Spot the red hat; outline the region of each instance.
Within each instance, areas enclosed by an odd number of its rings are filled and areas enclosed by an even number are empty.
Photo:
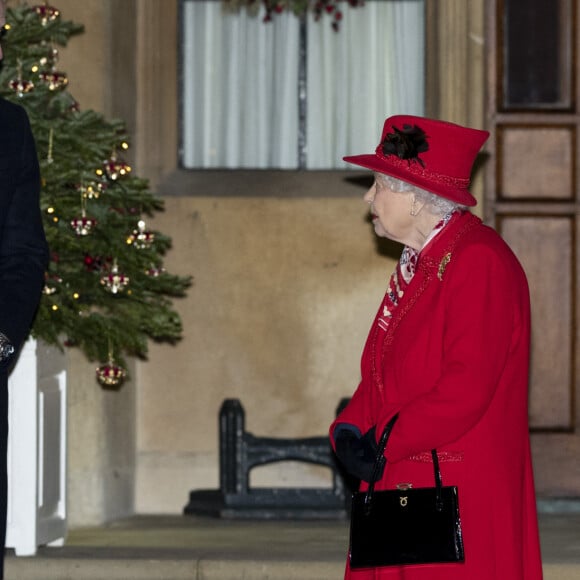
[[[470,206],[476,205],[477,201],[468,190],[473,163],[480,149],[489,136],[489,132],[470,128],[443,121],[416,116],[398,115],[390,117],[385,121],[380,143],[373,154],[368,154],[343,157],[345,161],[398,178],[435,194],[463,205]]]

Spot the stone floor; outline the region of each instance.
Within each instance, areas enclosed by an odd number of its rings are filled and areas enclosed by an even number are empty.
[[[195,516],[138,516],[102,527],[71,530],[64,547],[41,547],[35,557],[17,557],[9,549],[6,559],[6,580],[283,580],[329,580],[342,578],[348,535],[348,523],[341,521],[264,521],[224,520]],[[580,580],[580,513],[546,513],[540,515],[541,537],[546,580]]]

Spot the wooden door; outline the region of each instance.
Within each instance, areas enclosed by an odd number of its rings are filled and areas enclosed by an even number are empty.
[[[580,115],[578,83],[578,0],[492,0],[487,4],[488,90],[487,96],[488,126],[492,133],[488,147],[490,157],[486,165],[485,217],[511,245],[523,264],[529,280],[532,302],[533,330],[529,413],[538,497],[580,497],[580,399],[579,296],[580,146]]]

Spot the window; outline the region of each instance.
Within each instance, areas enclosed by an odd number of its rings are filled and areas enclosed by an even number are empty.
[[[569,24],[573,19],[573,6],[570,0],[547,1],[543,0],[504,0],[504,5],[500,15],[500,29],[503,33],[503,63],[504,73],[501,79],[501,106],[506,111],[543,109],[564,110],[572,108],[573,92],[573,78],[570,63],[574,41],[574,29]]]
[[[181,161],[184,168],[313,169],[345,168],[344,155],[375,150],[383,120],[394,113],[422,114],[424,109],[424,0],[396,0],[369,2],[357,9],[345,8],[339,31],[335,32],[324,18],[316,23],[310,13],[303,19],[289,13],[276,14],[269,24],[243,10],[235,14],[223,12],[221,2],[182,0],[182,128]]]

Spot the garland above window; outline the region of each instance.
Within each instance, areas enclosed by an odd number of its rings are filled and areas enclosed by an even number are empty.
[[[342,6],[347,5],[353,8],[359,7],[364,5],[364,0],[222,0],[222,4],[226,10],[236,12],[243,8],[253,15],[257,15],[263,4],[265,11],[263,22],[270,22],[275,15],[288,11],[292,12],[299,17],[311,12],[316,22],[325,14],[332,18],[332,28],[338,32],[340,23],[343,17]]]

